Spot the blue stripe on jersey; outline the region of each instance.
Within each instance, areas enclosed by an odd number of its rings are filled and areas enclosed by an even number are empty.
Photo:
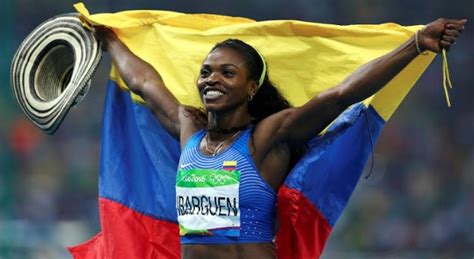
[[[222,169],[224,161],[237,161],[236,170],[240,171],[241,175],[241,180],[239,190],[239,199],[241,223],[240,233],[239,237],[189,235],[181,237],[181,244],[218,244],[241,243],[271,242],[274,236],[274,222],[276,207],[276,193],[262,178],[256,168],[252,158],[249,153],[248,145],[253,127],[247,127],[240,135],[226,150],[212,157],[202,154],[199,149],[199,145],[207,132],[202,130],[193,135],[188,141],[183,150],[180,158],[179,169],[190,169],[194,168],[205,169]]]

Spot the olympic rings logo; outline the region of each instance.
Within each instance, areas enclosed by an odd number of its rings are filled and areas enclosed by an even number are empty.
[[[223,184],[230,179],[233,179],[230,176],[217,174],[212,174],[210,177],[210,181],[214,184],[219,184],[219,185]]]

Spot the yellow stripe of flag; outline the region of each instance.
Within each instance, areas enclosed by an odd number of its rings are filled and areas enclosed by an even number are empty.
[[[76,3],[75,7],[90,23],[111,26],[119,37],[134,53],[154,66],[159,72],[168,88],[185,105],[202,106],[196,88],[196,81],[201,64],[208,52],[217,42],[230,38],[238,38],[250,44],[259,50],[267,61],[270,79],[294,106],[302,105],[317,94],[337,84],[361,65],[394,49],[411,36],[420,26],[402,26],[391,23],[376,25],[351,25],[345,26],[288,20],[268,21],[257,22],[249,19],[205,14],[187,14],[164,11],[129,11],[110,14],[100,14],[90,15],[84,5]],[[402,100],[436,55],[431,53],[427,55],[420,55],[391,81],[377,94],[367,99],[364,103],[372,105],[384,119],[388,120]],[[114,68],[110,77],[126,89],[126,87]],[[134,100],[141,101],[139,97],[134,96]]]

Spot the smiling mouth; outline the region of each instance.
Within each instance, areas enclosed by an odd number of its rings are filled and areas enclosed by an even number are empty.
[[[216,90],[209,90],[205,91],[203,95],[204,99],[209,100],[211,100],[219,98],[219,97],[224,95],[224,93],[220,91]]]

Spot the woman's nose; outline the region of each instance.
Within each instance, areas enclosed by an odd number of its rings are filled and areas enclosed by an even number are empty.
[[[214,72],[210,74],[206,79],[206,83],[210,85],[217,84],[215,83],[219,82],[219,76],[217,75],[218,74]]]

